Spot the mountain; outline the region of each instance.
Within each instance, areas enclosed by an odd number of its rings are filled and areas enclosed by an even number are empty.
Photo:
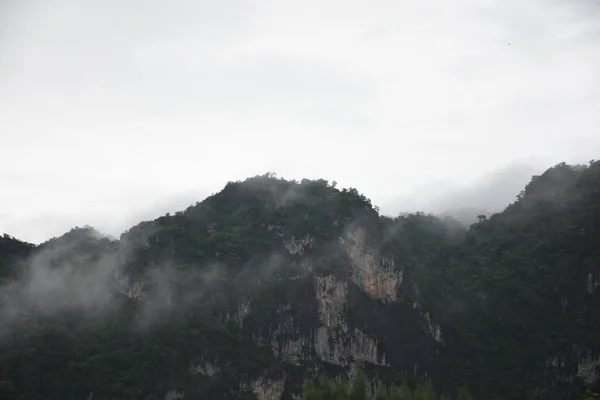
[[[600,359],[600,319],[598,315],[600,275],[600,161],[586,166],[557,165],[532,180],[505,211],[481,218],[467,229],[454,219],[416,213],[392,218],[381,216],[368,198],[353,189],[340,189],[324,180],[287,181],[268,174],[226,184],[223,190],[180,212],[137,224],[114,240],[88,227],[78,228],[35,247],[5,235],[0,241],[0,398],[51,399],[299,399],[304,391],[306,398],[346,398],[342,382],[354,380],[350,398],[365,390],[380,399],[387,398],[386,386],[401,384],[389,396],[399,398],[412,391],[415,399],[431,399],[438,395],[483,399],[580,399],[585,390],[597,390]],[[323,377],[311,382],[323,373],[340,383],[332,386]]]
[[[464,207],[466,208],[451,209],[439,214],[439,217],[443,219],[448,218],[454,219],[466,228],[478,221],[478,216],[489,216],[493,213],[488,210],[483,208],[469,207]]]
[[[414,211],[422,211],[443,217],[449,216],[468,226],[477,221],[477,215],[488,215],[502,211],[513,201],[517,195],[530,180],[531,176],[539,172],[531,163],[510,163],[492,172],[485,173],[474,181],[462,183],[453,182],[446,178],[416,187],[412,192],[384,203],[381,208],[388,215],[394,215],[399,212]]]

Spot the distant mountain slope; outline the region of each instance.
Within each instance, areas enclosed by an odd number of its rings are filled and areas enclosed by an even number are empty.
[[[447,210],[437,215],[441,218],[450,218],[454,219],[466,228],[475,223],[479,221],[478,217],[482,215],[487,217],[494,213],[482,208],[469,207],[467,208],[462,208]]]
[[[7,279],[14,276],[17,272],[17,265],[18,261],[28,256],[33,250],[35,246],[31,244],[23,242],[6,234],[0,236],[0,278]]]
[[[534,179],[505,211],[485,217],[466,230],[459,222],[418,213],[392,218],[379,216],[369,200],[354,189],[339,189],[323,180],[286,181],[269,174],[227,184],[223,190],[180,212],[140,223],[114,241],[85,226],[35,247],[6,236],[0,239],[0,275],[5,280],[0,290],[0,380],[28,399],[92,398],[97,399],[131,398],[208,399],[231,398],[290,399],[301,394],[303,379],[325,371],[332,375],[354,376],[358,366],[365,369],[370,380],[392,382],[403,376],[412,381],[431,377],[439,394],[454,394],[458,386],[468,385],[476,398],[531,399],[579,398],[583,388],[596,386],[600,359],[600,320],[593,311],[599,306],[600,264],[600,163],[591,163],[588,168],[559,164]]]
[[[389,215],[395,215],[399,212],[413,212],[420,211],[437,215],[444,217],[449,216],[456,219],[467,227],[477,220],[478,215],[490,215],[504,210],[516,197],[523,188],[538,171],[533,165],[522,163],[515,163],[485,174],[473,182],[460,184],[445,179],[416,188],[413,192],[382,205],[382,210]]]

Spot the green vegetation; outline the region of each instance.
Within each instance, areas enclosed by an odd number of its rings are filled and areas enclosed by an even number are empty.
[[[342,379],[336,379],[332,380],[323,375],[315,382],[309,379],[305,384],[304,400],[311,400],[420,400],[442,400],[446,399],[467,400],[472,398],[468,388],[464,386],[459,388],[455,397],[447,395],[437,396],[434,384],[431,380],[419,380],[412,390],[405,378],[400,384],[386,385],[383,381],[379,380],[373,389],[368,383],[364,371],[359,369],[353,379],[350,385]]]
[[[600,346],[600,167],[600,161],[587,166],[557,165],[534,179],[504,212],[481,218],[467,230],[455,221],[418,213],[393,218],[380,216],[370,200],[354,189],[340,189],[324,180],[287,181],[269,174],[227,184],[223,190],[183,211],[134,226],[114,241],[88,227],[78,228],[36,247],[6,235],[0,237],[0,399],[151,399],[185,393],[185,399],[234,399],[303,393],[305,399],[505,399],[596,399]],[[362,365],[351,384],[335,377],[345,376],[356,362]]]

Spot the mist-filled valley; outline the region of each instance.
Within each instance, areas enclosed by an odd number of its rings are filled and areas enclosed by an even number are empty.
[[[221,191],[181,211],[135,225],[114,239],[89,226],[80,227],[35,246],[6,234],[0,240],[0,399],[378,399],[590,399],[599,388],[600,342],[599,290],[600,282],[600,161],[584,166],[557,165],[532,180],[506,209],[493,215],[480,215],[470,227],[451,217],[417,213],[383,216],[367,197],[354,189],[341,189],[326,180],[291,181],[268,174],[228,183]]]

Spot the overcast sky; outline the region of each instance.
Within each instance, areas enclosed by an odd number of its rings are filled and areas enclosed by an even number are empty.
[[[452,191],[452,206],[469,203],[482,186],[488,193],[476,199],[496,199],[489,181],[498,178],[510,201],[534,170],[539,172],[560,161],[586,163],[600,154],[600,7],[595,0],[516,0],[322,1],[104,0],[0,0],[0,231],[37,243],[77,225],[90,224],[114,235],[138,221],[181,209],[222,187],[227,181],[272,171],[289,178],[324,178],[358,188],[390,214],[408,208],[444,208],[440,201]]]

